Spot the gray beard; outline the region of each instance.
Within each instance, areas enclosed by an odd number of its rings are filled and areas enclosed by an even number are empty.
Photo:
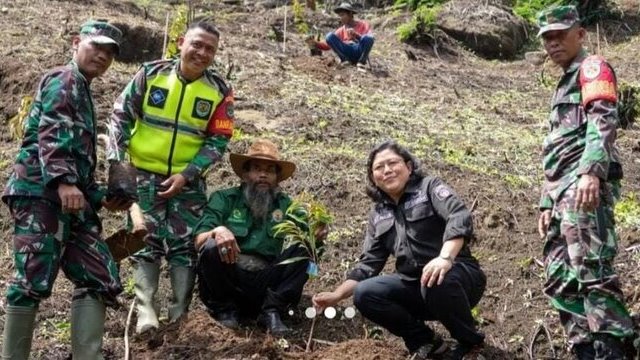
[[[266,220],[274,202],[275,197],[275,193],[274,189],[260,190],[253,184],[247,183],[243,191],[246,202],[254,219],[259,222]]]

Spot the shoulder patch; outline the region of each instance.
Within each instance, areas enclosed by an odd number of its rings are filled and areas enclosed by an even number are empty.
[[[581,63],[580,70],[580,76],[579,81],[581,88],[582,103],[584,107],[591,102],[597,100],[607,100],[613,102],[617,102],[617,92],[615,74],[611,68],[602,57],[596,56],[590,56]]]
[[[445,200],[453,194],[449,187],[443,184],[442,184],[435,187],[434,192],[437,198],[441,201]]]
[[[234,103],[233,92],[230,92],[216,108],[209,120],[207,132],[212,135],[221,135],[231,137],[234,125]]]

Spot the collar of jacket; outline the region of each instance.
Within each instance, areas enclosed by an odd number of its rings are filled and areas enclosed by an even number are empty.
[[[80,70],[77,63],[73,60],[72,60],[69,62],[69,66],[72,68],[73,72],[77,74],[79,78],[83,81],[86,86],[89,87],[90,83],[84,75]]]
[[[564,73],[566,74],[573,73],[579,69],[581,64],[588,55],[587,51],[584,49],[582,49],[577,56],[576,56],[571,64]]]
[[[408,182],[398,204],[397,204],[385,193],[381,191],[383,198],[381,202],[383,205],[390,206],[396,206],[404,202],[409,196],[419,192],[424,178],[420,178],[412,182]]]

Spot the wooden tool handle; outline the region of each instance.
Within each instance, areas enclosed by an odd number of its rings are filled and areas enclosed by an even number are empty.
[[[132,222],[132,226],[131,233],[138,236],[143,236],[147,234],[147,228],[145,222],[144,215],[141,209],[137,203],[133,203],[129,209],[129,213]]]

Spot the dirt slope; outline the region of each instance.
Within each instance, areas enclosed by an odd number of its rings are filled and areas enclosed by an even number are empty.
[[[324,58],[308,57],[300,35],[289,33],[285,54],[280,43],[272,40],[271,24],[282,28],[283,8],[270,10],[211,2],[202,9],[213,13],[224,35],[217,66],[229,75],[237,93],[238,131],[230,150],[242,152],[254,137],[265,136],[279,142],[285,156],[299,164],[296,177],[282,185],[293,194],[305,191],[314,193],[331,208],[337,218],[320,277],[307,285],[302,303],[288,320],[298,331],[285,339],[274,339],[248,325],[236,334],[220,327],[208,317],[196,295],[189,320],[163,329],[154,338],[130,339],[134,359],[406,359],[407,355],[399,340],[362,319],[317,319],[312,352],[304,353],[311,322],[302,316],[312,294],[338,285],[359,254],[368,200],[364,194],[364,165],[368,149],[383,139],[394,138],[409,146],[423,161],[428,172],[443,177],[473,209],[477,237],[472,248],[490,279],[487,290],[477,310],[481,328],[487,335],[486,357],[496,359],[528,358],[531,339],[540,323],[550,331],[551,339],[538,338],[533,349],[534,358],[553,358],[548,342],[553,344],[556,358],[565,358],[562,331],[541,291],[542,271],[537,264],[543,247],[535,231],[540,178],[539,146],[546,129],[545,123],[552,87],[543,85],[543,70],[522,60],[512,62],[484,61],[454,44],[448,52],[398,44],[393,28],[405,17],[373,11],[364,13],[376,29],[377,41],[372,54],[372,70],[364,75],[353,68],[338,69],[328,53]],[[143,50],[149,60],[158,55],[165,14],[122,1],[68,1],[18,0],[1,4],[0,121],[5,121],[16,112],[21,98],[30,94],[42,73],[50,66],[64,63],[69,57],[69,34],[87,17],[108,18],[129,26],[131,43],[126,62],[117,62],[104,77],[93,84],[100,119],[106,119],[115,97],[134,73],[141,58],[132,50]],[[628,0],[621,3],[627,11],[622,20],[602,24],[600,42],[591,31],[592,49],[599,43],[602,53],[612,61],[621,80],[640,83],[637,2]],[[53,296],[41,304],[33,350],[33,358],[62,359],[70,357],[68,322],[71,284],[60,275]],[[621,228],[621,252],[616,265],[621,274],[627,300],[634,313],[640,310],[638,273],[640,257],[626,248],[638,241],[638,229]],[[107,359],[124,358],[124,330],[132,295],[129,263],[122,264],[122,279],[128,289],[122,297],[123,308],[109,311],[104,353]],[[620,130],[619,141],[624,157],[626,194],[640,192],[638,129]],[[4,289],[12,273],[10,237],[12,226],[5,206],[0,209],[0,265],[0,288]],[[0,184],[4,184],[19,144],[2,131],[0,146]],[[237,180],[225,162],[207,176],[211,190],[235,184]],[[312,22],[326,32],[337,23],[332,16],[316,13]],[[120,227],[122,218],[104,213],[107,234]],[[408,50],[417,58],[409,60]]]

